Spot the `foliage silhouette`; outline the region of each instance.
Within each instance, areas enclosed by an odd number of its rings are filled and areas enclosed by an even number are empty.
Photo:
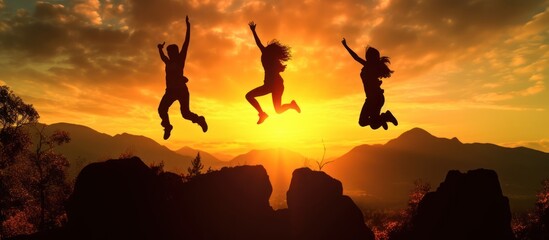
[[[134,152],[133,147],[129,147],[127,148],[121,153],[120,154],[118,158],[120,159],[124,159],[128,158],[135,157],[135,156]]]
[[[16,95],[6,86],[0,86],[0,165],[0,169],[3,169],[15,161],[16,157],[24,152],[24,150],[28,145],[30,140],[26,134],[22,132],[21,127],[27,124],[37,122],[39,115],[38,113],[31,104],[25,104],[20,97]]]
[[[536,202],[533,210],[532,210],[527,213],[520,216],[515,216],[513,220],[513,229],[516,236],[518,240],[542,240],[549,239],[549,179],[546,179],[541,182],[542,187],[538,193]]]
[[[191,166],[187,169],[188,173],[185,177],[189,180],[203,173],[201,172],[204,167],[204,166],[201,161],[200,153],[197,153],[197,156],[191,162]]]
[[[0,134],[0,239],[20,234],[49,229],[60,226],[64,220],[64,213],[63,203],[70,192],[70,187],[65,178],[68,162],[64,156],[53,151],[57,146],[67,143],[70,139],[67,133],[62,131],[47,133],[37,122],[39,116],[33,106],[25,103],[6,86],[0,86],[0,121],[1,125]],[[36,140],[33,147],[32,143],[32,133],[36,134]]]
[[[162,161],[158,163],[156,163],[150,164],[149,167],[154,173],[155,175],[159,175],[165,172],[164,169],[164,162]],[[131,156],[134,157],[136,156]],[[130,156],[129,158],[131,158]]]
[[[407,232],[411,231],[412,227],[412,219],[417,215],[420,202],[431,189],[431,185],[421,179],[416,179],[414,182],[414,188],[410,191],[408,203],[407,208],[402,211],[399,215],[398,220],[391,223],[387,224],[388,228],[386,233],[387,239],[397,239]]]
[[[28,222],[28,215],[24,213],[23,207],[30,200],[22,180],[20,175],[22,162],[26,160],[31,141],[29,134],[23,130],[23,126],[28,124],[37,122],[39,115],[32,105],[24,103],[22,99],[10,90],[9,86],[0,86],[0,238],[34,230],[34,225]]]
[[[163,138],[166,140],[170,137],[173,126],[170,124],[168,112],[169,107],[176,101],[179,101],[180,105],[180,110],[183,118],[191,121],[200,125],[204,133],[208,130],[208,126],[204,117],[191,112],[189,106],[189,99],[190,97],[188,88],[186,84],[188,82],[188,78],[184,76],[184,70],[190,38],[190,24],[188,16],[186,16],[186,36],[180,52],[176,44],[172,44],[167,47],[168,56],[165,55],[163,50],[165,43],[159,44],[157,46],[161,60],[165,63],[166,81],[166,90],[164,95],[161,100],[158,108],[158,112],[161,119],[161,126],[164,127],[164,134]]]
[[[70,191],[70,187],[66,180],[66,174],[69,163],[67,159],[62,155],[54,152],[54,149],[59,146],[70,142],[70,138],[69,133],[62,131],[54,131],[51,135],[47,136],[45,132],[45,126],[43,125],[40,127],[35,127],[38,139],[35,150],[30,157],[32,173],[32,178],[31,186],[34,186],[35,198],[39,200],[40,222],[39,220],[38,230],[44,230],[56,226],[55,222],[60,215],[64,214],[62,207],[62,202],[67,198]]]

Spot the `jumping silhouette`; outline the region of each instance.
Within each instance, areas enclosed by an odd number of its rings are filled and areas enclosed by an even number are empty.
[[[206,132],[208,128],[205,118],[190,111],[189,104],[190,94],[187,86],[188,78],[183,74],[190,37],[190,24],[188,16],[186,16],[186,36],[181,51],[178,50],[178,46],[174,44],[167,46],[168,57],[165,55],[163,50],[165,42],[157,45],[159,51],[160,57],[165,64],[166,80],[166,88],[165,93],[161,100],[158,108],[158,112],[162,120],[161,124],[164,128],[164,135],[163,137],[165,140],[169,138],[173,127],[170,123],[168,113],[169,106],[170,107],[176,99],[180,104],[180,110],[183,117],[184,118],[200,125],[203,131]]]
[[[382,82],[379,78],[389,78],[393,72],[393,71],[388,68],[387,63],[390,63],[389,58],[385,56],[381,57],[379,51],[372,47],[368,47],[365,56],[366,60],[359,57],[347,44],[345,38],[343,38],[342,43],[352,57],[358,62],[363,65],[360,75],[363,83],[366,99],[361,111],[359,121],[359,125],[363,127],[370,125],[371,129],[377,129],[381,126],[386,130],[388,129],[387,122],[391,122],[397,127],[398,121],[389,110],[380,114],[381,109],[385,102],[384,91],[381,87]]]
[[[255,41],[261,52],[261,61],[265,72],[264,83],[263,85],[252,90],[246,94],[246,98],[254,108],[258,111],[259,119],[257,124],[261,124],[268,116],[262,109],[255,97],[262,96],[271,93],[274,107],[276,112],[280,114],[289,109],[294,109],[299,113],[301,112],[300,108],[293,99],[290,104],[281,104],[281,100],[284,89],[283,80],[280,73],[284,71],[286,67],[283,63],[291,58],[289,47],[281,44],[275,39],[269,42],[266,47],[262,44],[255,30],[256,24],[252,21],[249,26],[254,36]]]

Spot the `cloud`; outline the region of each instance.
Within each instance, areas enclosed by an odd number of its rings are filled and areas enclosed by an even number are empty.
[[[546,26],[549,25],[549,8],[546,8],[544,12],[539,13],[534,16],[524,25],[519,28],[515,37],[510,41],[521,41],[526,40],[530,37],[534,36],[535,37],[540,33],[546,33],[549,31]]]
[[[541,140],[533,141],[522,141],[506,143],[502,144],[503,146],[512,147],[525,147],[537,150],[544,152],[549,153],[549,139],[539,139]]]
[[[112,86],[131,85],[152,74],[157,72],[157,65],[151,65],[149,60],[154,50],[143,49],[149,40],[149,34],[141,31],[129,31],[123,28],[116,28],[102,23],[96,15],[99,6],[97,1],[78,1],[75,6],[37,2],[33,13],[13,15],[1,21],[10,28],[0,32],[0,46],[8,51],[0,52],[0,59],[5,59],[2,69],[13,68],[22,70],[30,68],[40,72],[44,75],[58,80],[54,83],[49,83],[59,85],[66,82],[91,88],[108,89]],[[22,76],[2,74],[10,82],[16,81]],[[43,79],[34,79],[35,82]]]
[[[97,25],[101,25],[103,21],[101,16],[99,12],[101,4],[100,4],[99,0],[85,0],[83,1],[79,1],[75,4],[73,8],[75,13],[81,16],[92,24]]]
[[[364,1],[352,0],[336,2],[320,0],[302,1],[186,1],[164,0],[157,1],[135,0],[112,1],[83,0],[71,1],[66,4],[37,2],[33,13],[18,17],[14,16],[1,21],[11,29],[0,32],[0,46],[9,50],[10,57],[17,57],[13,62],[33,64],[38,61],[50,65],[49,73],[65,78],[77,76],[79,80],[99,86],[115,84],[135,84],[137,78],[151,78],[155,75],[162,75],[154,46],[158,41],[181,43],[184,35],[184,15],[190,15],[193,26],[188,72],[193,78],[206,83],[213,81],[228,87],[226,79],[244,79],[257,69],[258,57],[246,23],[254,19],[258,24],[258,31],[264,42],[276,37],[293,47],[294,56],[287,74],[288,78],[297,78],[309,71],[310,75],[300,82],[308,87],[318,85],[315,80],[319,78],[328,81],[334,78],[356,78],[359,66],[355,66],[338,42],[344,35],[358,52],[367,44],[374,45],[393,58],[397,74],[403,79],[424,74],[437,65],[466,54],[461,49],[480,46],[500,36],[504,30],[517,25],[531,13],[531,9],[539,7],[539,1],[523,1],[519,4],[514,1],[462,1],[454,3],[435,1]],[[343,84],[335,87],[334,97],[351,89]],[[330,94],[334,87],[320,88],[319,94]],[[338,69],[328,66],[336,62],[347,62]],[[543,14],[534,18],[532,25],[545,18]],[[260,71],[251,78],[262,78]],[[319,75],[317,69],[322,69],[323,73]],[[198,89],[207,93],[207,89]]]
[[[363,55],[365,45],[372,45],[391,58],[391,68],[396,71],[392,78],[384,80],[386,106],[444,111],[448,109],[496,109],[508,111],[538,111],[546,108],[537,102],[546,91],[548,50],[548,1],[530,0],[476,0],[454,1],[418,0],[351,0],[337,1],[319,0],[293,1],[225,0],[221,1],[137,0],[67,0],[63,1],[36,1],[31,8],[15,9],[8,5],[0,16],[0,79],[29,99],[52,119],[78,119],[79,113],[87,119],[102,119],[127,112],[137,115],[135,125],[145,126],[151,122],[157,122],[155,109],[165,87],[163,63],[159,60],[156,44],[164,41],[181,45],[185,34],[185,15],[189,15],[191,23],[191,40],[185,71],[190,80],[191,103],[206,114],[212,113],[219,126],[227,118],[243,118],[242,113],[254,112],[244,99],[245,93],[263,82],[263,71],[258,50],[247,24],[251,20],[256,21],[258,34],[264,43],[276,38],[291,47],[293,57],[282,75],[285,81],[284,100],[296,99],[318,115],[329,108],[354,122],[364,98],[360,73],[361,66],[352,59],[341,45],[341,38],[345,37],[350,45],[359,55]],[[327,115],[324,122],[338,122]],[[322,128],[322,122],[315,122],[317,128]],[[58,112],[59,105],[66,111]],[[0,9],[6,4],[0,0]]]
[[[402,58],[414,60],[417,62],[405,62],[412,67],[433,67],[440,63],[467,53],[466,49],[490,44],[496,42],[509,29],[517,26],[530,16],[532,10],[544,6],[546,2],[533,0],[527,1],[498,1],[494,0],[474,1],[447,1],[425,0],[418,1],[394,0],[382,11],[384,21],[370,31],[372,45],[377,46]]]

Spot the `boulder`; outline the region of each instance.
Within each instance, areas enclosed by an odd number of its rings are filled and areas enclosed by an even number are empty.
[[[67,226],[72,234],[77,235],[79,239],[150,239],[154,236],[155,222],[154,216],[156,204],[154,200],[155,174],[138,158],[134,158],[114,160],[90,164],[81,171],[76,180],[73,192],[66,204],[68,222]]]
[[[373,239],[373,234],[365,225],[361,212],[349,197],[343,196],[341,183],[322,172],[300,169],[296,170],[288,195],[289,209],[273,210],[269,203],[272,187],[265,169],[261,166],[242,166],[227,168],[197,176],[184,183],[182,176],[173,173],[165,172],[159,173],[152,170],[138,158],[111,160],[90,164],[82,170],[76,180],[74,190],[66,205],[68,223],[62,228],[19,237],[13,239],[50,239],[117,240],[121,239],[144,240],[161,239],[165,240],[188,239],[192,240],[259,239],[265,240],[286,239]]]
[[[181,214],[186,216],[184,226],[190,226],[186,236],[192,239],[273,239],[277,229],[274,225],[274,211],[269,204],[269,200],[272,190],[266,170],[261,166],[240,166],[231,168],[226,168],[206,174],[197,176],[192,179],[183,186],[179,202],[185,209]]]
[[[290,232],[292,239],[350,239],[374,239],[373,232],[365,225],[362,213],[361,211],[348,196],[344,196],[341,182],[320,171],[313,171],[307,168],[302,168],[294,171],[287,195],[288,212],[290,223]]]
[[[412,219],[407,239],[436,240],[440,239],[455,240],[461,239],[478,240],[513,240],[514,236],[511,227],[511,214],[508,197],[503,196],[496,171],[484,169],[478,169],[462,173],[458,171],[449,171],[444,181],[435,192],[427,193],[419,204],[416,215]]]

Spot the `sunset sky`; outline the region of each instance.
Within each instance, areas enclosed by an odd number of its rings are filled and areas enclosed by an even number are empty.
[[[254,149],[282,147],[297,151],[310,158],[321,158],[324,141],[328,156],[339,156],[357,145],[383,143],[414,127],[420,127],[439,137],[457,137],[463,142],[488,142],[506,146],[526,146],[549,152],[549,67],[549,1],[541,0],[366,0],[250,1],[228,0],[68,0],[60,1],[0,0],[0,84],[7,85],[26,102],[34,105],[44,123],[66,122],[84,125],[111,135],[125,132],[149,137],[172,149],[188,146],[211,152],[235,155]],[[180,118],[178,102],[171,106],[170,115],[174,129],[168,142],[163,139],[157,108],[165,89],[164,66],[158,55],[156,45],[161,42],[182,44],[185,32],[185,14],[191,18],[191,39],[185,70],[191,95],[191,110],[206,117],[211,129],[203,134],[200,127]],[[386,103],[383,110],[391,110],[401,124],[386,131],[359,127],[358,118],[365,96],[359,75],[361,66],[352,59],[340,43],[342,37],[362,57],[366,45],[374,46],[391,59],[394,76],[383,81]],[[278,115],[274,112],[270,95],[257,98],[270,116],[262,125],[257,125],[257,112],[243,97],[248,91],[262,84],[263,76],[259,51],[247,24],[250,20],[256,21],[258,34],[264,44],[274,38],[291,47],[293,56],[282,76],[285,82],[284,103],[295,99],[301,106],[302,114],[291,111]]]

